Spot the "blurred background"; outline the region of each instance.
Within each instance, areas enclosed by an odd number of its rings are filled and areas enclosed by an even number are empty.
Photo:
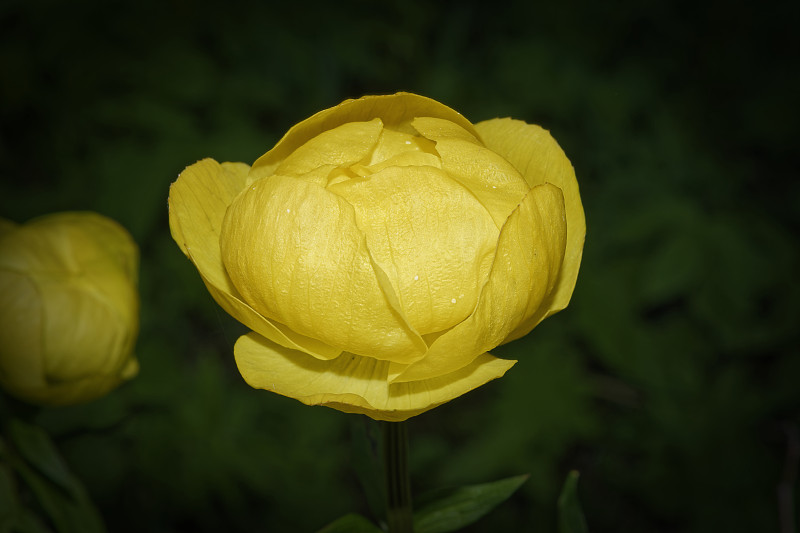
[[[523,338],[494,352],[520,361],[505,377],[410,421],[412,476],[415,494],[443,486],[484,482],[525,472],[532,476],[516,495],[467,531],[555,531],[557,495],[569,469],[581,471],[580,498],[592,532],[777,532],[787,525],[792,505],[780,507],[778,493],[793,495],[800,451],[800,308],[796,143],[800,78],[789,51],[796,45],[798,3],[669,2],[426,2],[416,0],[256,3],[49,1],[3,0],[0,11],[0,215],[18,222],[53,211],[89,209],[113,217],[127,227],[141,247],[141,331],[136,350],[142,367],[139,377],[102,399],[84,406],[45,410],[37,416],[96,503],[110,532],[311,532],[349,511],[371,512],[356,473],[363,459],[358,436],[370,428],[369,420],[248,388],[233,364],[232,344],[246,330],[219,309],[168,234],[167,189],[184,167],[203,157],[251,163],[295,123],[348,97],[405,90],[430,96],[460,111],[472,121],[510,116],[549,128],[575,166],[589,227],[581,272],[571,305]]]

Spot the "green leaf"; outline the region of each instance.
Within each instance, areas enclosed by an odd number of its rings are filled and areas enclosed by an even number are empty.
[[[40,428],[27,424],[15,419],[8,424],[8,431],[15,448],[26,462],[66,492],[73,497],[78,496],[81,491],[80,486],[69,471],[46,433]]]
[[[571,471],[568,475],[561,493],[558,500],[559,520],[559,533],[588,533],[587,525],[578,499],[577,486],[579,475],[578,471]]]
[[[6,427],[9,438],[2,450],[3,456],[20,480],[19,489],[28,491],[34,495],[45,516],[59,533],[101,533],[105,531],[102,520],[78,479],[71,473],[47,434],[40,428],[15,419],[10,421]],[[27,533],[47,531],[46,527],[31,510],[22,508],[18,511],[19,531]]]
[[[364,517],[360,515],[352,513],[343,516],[318,531],[318,533],[383,533],[381,529]]]
[[[415,533],[443,533],[456,531],[475,522],[508,498],[528,479],[529,475],[521,475],[497,481],[483,484],[465,486],[439,492],[433,501],[421,507],[414,515],[414,527]]]

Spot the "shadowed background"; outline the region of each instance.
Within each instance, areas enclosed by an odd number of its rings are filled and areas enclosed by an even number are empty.
[[[166,204],[169,185],[184,167],[203,157],[251,163],[295,123],[348,97],[405,90],[436,98],[474,121],[508,115],[550,129],[576,168],[588,222],[584,261],[571,305],[522,339],[494,352],[520,361],[505,377],[410,421],[412,478],[416,494],[442,486],[487,481],[521,473],[532,474],[519,493],[468,531],[554,531],[557,494],[569,469],[581,470],[580,497],[592,532],[779,531],[778,489],[794,486],[800,417],[798,198],[795,149],[800,78],[788,54],[798,22],[798,4],[768,2],[755,11],[726,2],[672,2],[645,8],[630,0],[615,4],[575,0],[544,5],[401,1],[288,2],[275,7],[230,1],[226,7],[176,0],[135,4],[39,1],[0,3],[0,215],[18,222],[52,211],[91,209],[116,219],[129,229],[141,247],[141,332],[136,351],[141,363],[140,377],[92,405],[48,410],[38,417],[95,500],[111,532],[312,531],[348,511],[371,512],[357,476],[364,419],[250,389],[236,371],[231,347],[244,328],[219,309],[169,235]]]

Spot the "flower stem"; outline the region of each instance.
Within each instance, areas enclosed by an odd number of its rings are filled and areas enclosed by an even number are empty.
[[[413,533],[413,521],[411,491],[408,467],[408,435],[406,422],[382,422],[383,444],[383,457],[385,477],[387,505],[387,520],[389,533]]]

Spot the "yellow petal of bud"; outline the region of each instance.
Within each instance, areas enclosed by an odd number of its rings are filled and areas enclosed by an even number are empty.
[[[84,402],[100,397],[136,373],[138,366],[132,352],[137,334],[139,301],[136,287],[138,272],[138,249],[128,233],[114,221],[93,213],[78,212],[49,215],[9,229],[0,235],[0,383],[10,393],[32,403],[61,405]]]

